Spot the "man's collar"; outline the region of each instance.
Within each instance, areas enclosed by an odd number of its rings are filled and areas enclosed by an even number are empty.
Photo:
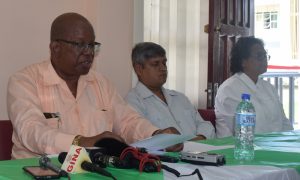
[[[136,89],[138,92],[142,97],[143,98],[147,98],[151,96],[152,96],[156,95],[148,88],[142,83],[139,80],[136,86]],[[175,96],[177,95],[176,91],[169,90],[164,88],[165,87],[162,87],[162,91],[165,95],[166,97],[166,95]]]
[[[45,85],[52,85],[59,84],[61,80],[61,79],[57,74],[52,65],[50,60],[46,62],[45,61],[45,66],[42,67],[44,68],[43,71],[45,71],[41,74],[43,74],[43,80]]]
[[[139,81],[138,81],[135,89],[138,91],[138,92],[144,99],[150,97],[150,96],[154,96],[154,93],[149,89],[142,83]]]
[[[59,77],[54,68],[50,60],[46,62],[45,61],[45,65],[43,71],[44,71],[43,76],[44,81],[45,85],[53,85],[61,83],[63,81],[64,81],[63,79]],[[80,76],[80,79],[86,81],[94,81],[95,79],[94,77],[93,79],[94,74],[91,69],[88,74]]]

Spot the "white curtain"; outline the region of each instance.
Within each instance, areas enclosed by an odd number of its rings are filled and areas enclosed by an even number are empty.
[[[197,108],[198,104],[199,94],[199,71],[200,63],[199,65],[200,53],[200,0],[144,0],[144,28],[143,41],[151,41],[159,44],[166,49],[168,61],[168,79],[165,88],[176,90],[185,94]]]

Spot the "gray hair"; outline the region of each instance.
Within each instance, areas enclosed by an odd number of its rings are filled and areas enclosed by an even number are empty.
[[[138,64],[143,65],[145,61],[146,61],[151,58],[160,57],[162,57],[166,55],[166,53],[163,47],[155,43],[151,42],[144,42],[136,44],[132,51],[131,57],[133,66],[136,64]]]

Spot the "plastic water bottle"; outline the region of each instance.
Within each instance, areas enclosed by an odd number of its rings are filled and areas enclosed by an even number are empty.
[[[235,141],[234,158],[238,160],[253,160],[254,156],[254,137],[256,117],[255,110],[253,105],[250,101],[250,95],[248,94],[242,94],[241,99],[242,97],[242,100],[237,107],[235,117]]]

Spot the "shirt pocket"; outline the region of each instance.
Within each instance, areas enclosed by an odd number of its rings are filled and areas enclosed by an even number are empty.
[[[149,114],[151,115],[146,115],[146,117],[144,117],[154,125],[160,128],[163,128],[165,126],[163,122],[162,121],[161,117],[157,115],[153,114]]]
[[[88,125],[86,130],[88,131],[87,133],[91,135],[96,135],[102,132],[107,131],[113,131],[114,115],[114,113],[109,110],[100,108],[96,108],[95,110],[90,113],[88,119],[90,120],[89,125]]]
[[[60,122],[59,118],[49,118],[45,120],[48,127],[55,128],[59,128],[60,124]]]
[[[196,132],[198,124],[196,121],[196,111],[193,109],[185,109],[183,113],[183,117],[184,116],[183,118],[182,116],[180,120],[185,122],[181,122],[181,127],[183,128],[183,132],[185,132],[187,134],[196,134]]]
[[[159,112],[155,111],[153,113],[153,111],[151,112],[147,114],[146,114],[145,118],[149,121],[155,126],[162,129],[167,128],[173,125],[171,124],[170,123],[170,116],[166,113]]]
[[[194,121],[196,113],[194,109],[185,109],[184,112],[184,117],[182,118],[187,119],[193,119]]]

